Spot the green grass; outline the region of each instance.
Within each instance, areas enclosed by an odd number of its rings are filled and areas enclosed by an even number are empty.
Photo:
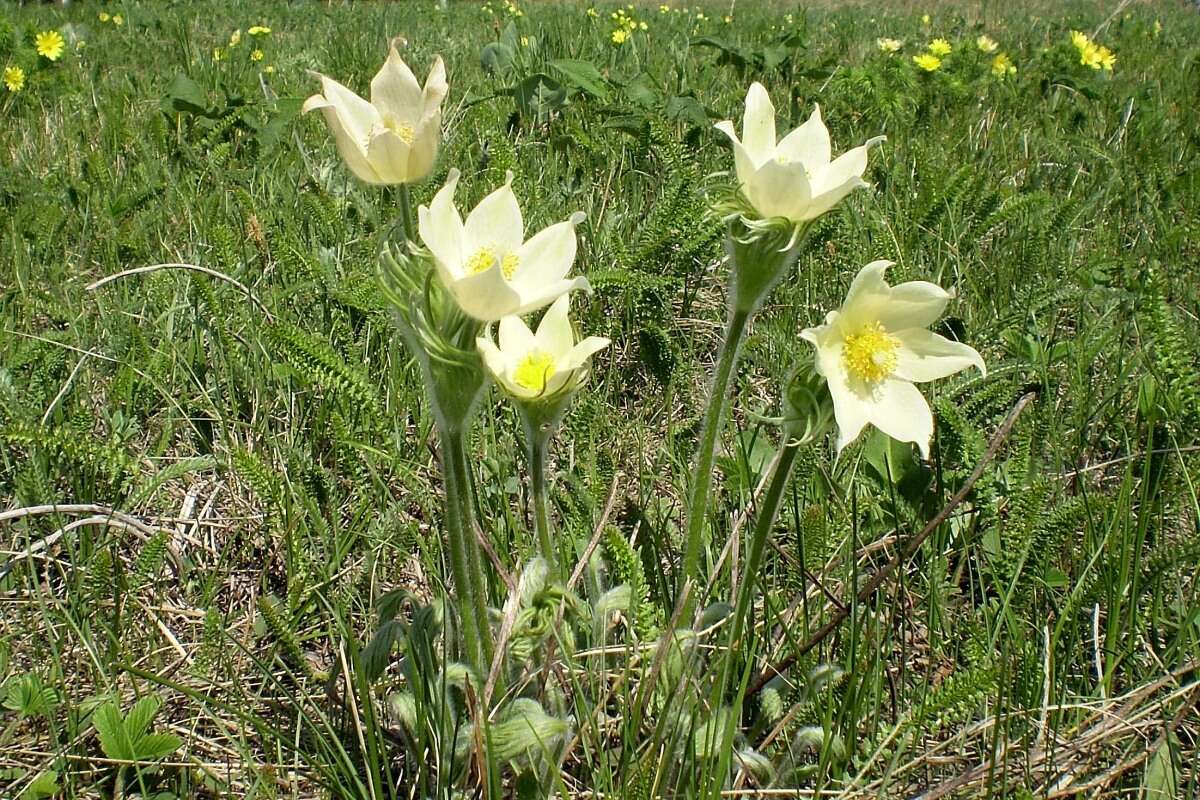
[[[0,9],[0,64],[24,67],[25,89],[0,93],[0,655],[0,796],[448,797],[455,787],[493,797],[713,797],[717,791],[795,790],[796,796],[1195,797],[1200,640],[1197,426],[1200,422],[1196,264],[1200,264],[1200,17],[1187,5],[1050,4],[823,9],[738,4],[703,7],[708,19],[639,6],[648,29],[613,47],[611,7],[522,3],[523,17],[476,3],[312,4],[130,3]],[[363,91],[397,33],[417,74],[442,53],[451,85],[440,165],[414,196],[426,203],[453,165],[463,171],[459,205],[469,207],[512,171],[531,231],[583,209],[578,267],[597,288],[576,319],[583,332],[613,338],[554,443],[552,513],[566,562],[574,566],[597,531],[601,541],[569,597],[525,574],[522,594],[504,588],[536,552],[517,416],[493,392],[470,444],[477,510],[498,562],[486,564],[495,608],[520,612],[485,748],[466,726],[475,689],[445,658],[449,567],[442,541],[441,475],[430,408],[376,281],[376,245],[396,217],[398,196],[353,181],[319,120],[297,115],[318,70]],[[738,117],[750,81],[766,84],[788,128],[819,102],[838,151],[884,133],[866,176],[873,185],[817,224],[795,274],[774,292],[747,339],[719,467],[706,564],[715,565],[706,621],[723,621],[767,467],[779,449],[780,385],[809,346],[797,334],[839,304],[856,269],[879,257],[896,261],[891,280],[930,279],[959,292],[944,324],[985,355],[988,377],[964,373],[926,388],[938,421],[932,464],[872,433],[835,459],[831,440],[802,451],[766,556],[748,649],[724,651],[724,625],[664,637],[671,624],[689,473],[724,314],[723,226],[706,211],[733,158],[711,121]],[[1007,414],[1033,393],[965,499],[875,594],[850,598],[962,489]],[[1119,57],[1112,76],[1079,66],[1067,40],[1074,27],[1092,33]],[[936,35],[956,45],[942,71],[918,75],[910,57]],[[998,82],[973,44],[986,31],[1019,68]],[[731,714],[739,681],[791,660],[794,665]],[[61,62],[37,61],[32,35],[52,27],[68,36]],[[516,44],[514,64],[489,75],[480,52],[499,39]],[[797,659],[806,639],[848,602],[846,622]],[[601,75],[573,79],[550,61],[591,62]],[[508,89],[546,74],[541,104]],[[174,262],[221,273],[167,267],[89,286],[126,270]],[[271,26],[255,64],[246,27]],[[877,51],[881,35],[907,40],[896,57]],[[729,730],[748,770],[718,745]],[[143,738],[104,742],[144,721]]]

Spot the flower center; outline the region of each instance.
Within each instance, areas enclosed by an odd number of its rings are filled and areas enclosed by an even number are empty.
[[[508,253],[500,260],[493,249],[488,247],[478,249],[467,261],[465,267],[467,274],[478,274],[489,269],[499,260],[502,274],[506,280],[512,280],[519,264],[518,256],[513,253]]]
[[[412,126],[400,120],[390,113],[384,113],[382,116],[382,122],[385,128],[393,132],[405,143],[411,145],[414,139],[414,130]]]
[[[547,353],[538,350],[534,350],[525,355],[520,361],[513,372],[512,379],[515,384],[534,392],[544,392],[547,382],[555,373],[555,359]]]
[[[844,365],[848,373],[860,379],[870,382],[877,382],[891,375],[897,366],[897,353],[900,343],[898,339],[886,332],[881,323],[875,322],[860,329],[857,333],[845,336],[842,355]]]

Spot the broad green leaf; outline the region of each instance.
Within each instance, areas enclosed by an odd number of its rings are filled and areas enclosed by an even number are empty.
[[[606,100],[610,94],[603,77],[597,68],[589,62],[577,60],[556,60],[549,63],[550,68],[560,76],[565,84],[575,87],[600,100]]]
[[[115,700],[110,700],[95,711],[92,721],[97,732],[102,750],[106,757],[113,759],[131,760],[135,758],[134,752],[125,730],[123,717]]]
[[[177,751],[182,745],[182,740],[176,734],[162,733],[154,733],[143,737],[136,745],[136,758],[140,760],[156,760],[167,756]]]
[[[180,73],[176,75],[168,86],[160,104],[160,109],[167,113],[187,113],[204,116],[210,113],[208,99],[203,89],[194,81],[185,74]]]
[[[22,800],[39,800],[57,795],[60,791],[57,772],[47,771],[38,775],[27,787],[22,795]]]
[[[1178,797],[1179,780],[1173,752],[1179,743],[1172,733],[1168,735],[1161,746],[1152,754],[1145,769],[1142,782],[1142,800],[1173,800]]]
[[[124,724],[126,735],[136,748],[138,741],[146,734],[153,719],[161,705],[161,700],[155,695],[148,695],[139,699],[125,717]]]

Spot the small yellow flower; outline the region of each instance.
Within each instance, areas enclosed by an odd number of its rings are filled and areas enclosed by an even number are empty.
[[[644,21],[638,23],[638,27],[643,31],[647,31],[648,29],[648,24]]]
[[[86,48],[87,44],[86,40],[80,39],[75,42],[75,48],[77,52],[81,52]]]
[[[248,35],[255,37],[265,36],[271,34],[271,28],[261,25],[256,25],[250,27],[247,31]]]
[[[229,47],[236,47],[240,42],[242,37],[242,33],[240,29],[238,29],[231,33],[229,40]]]
[[[595,19],[599,17],[599,12],[594,8],[588,8],[586,13],[588,17]]]
[[[945,38],[937,38],[929,43],[928,49],[931,54],[940,58],[952,53],[952,46]]]
[[[1112,72],[1114,68],[1116,60],[1115,54],[1105,46],[1099,46],[1098,48],[1101,65],[1104,70]]]
[[[216,62],[223,60],[224,55],[222,49],[218,47],[213,49],[212,56],[213,61]]]
[[[1156,20],[1153,27],[1153,36],[1156,38],[1162,34],[1163,28],[1161,21]]]
[[[931,18],[929,14],[925,14],[921,16],[921,21],[923,25],[927,26],[931,24]]]
[[[989,36],[985,34],[979,36],[976,40],[977,47],[981,52],[989,54],[994,53],[998,48],[998,43]]]
[[[98,18],[101,23],[107,23],[111,21],[111,15],[107,12],[102,11],[98,13]]]
[[[24,88],[26,76],[24,71],[21,67],[15,66],[7,66],[3,72],[3,81],[7,90],[13,93],[19,92]]]
[[[899,40],[894,38],[881,37],[876,40],[876,44],[880,51],[890,54],[898,52],[901,48],[903,43]]]
[[[261,62],[264,57],[264,52],[260,49],[256,49],[251,52],[250,57],[251,62]]]
[[[526,36],[521,36],[520,41],[520,47],[529,47],[529,38]]]
[[[65,41],[61,34],[55,30],[38,33],[35,38],[36,53],[41,56],[51,61],[57,61],[63,54],[65,47]]]
[[[1090,44],[1090,40],[1088,36],[1082,32],[1077,30],[1071,30],[1070,37],[1073,45],[1082,53]]]
[[[927,72],[933,72],[940,68],[942,62],[940,58],[930,53],[923,53],[913,57],[914,63],[923,70]]]
[[[660,14],[667,14],[671,11],[670,6],[664,4],[659,6],[659,10]]]
[[[630,36],[629,32],[622,28],[620,28],[613,31],[611,35],[611,41],[615,44],[619,45],[622,44],[628,40]]]
[[[726,24],[730,24],[734,21],[733,20],[732,16],[728,15],[726,15],[723,19],[724,23]]]
[[[112,18],[112,22],[117,26],[121,26],[124,24],[124,20],[122,14],[115,14]]]
[[[275,74],[276,70],[275,65],[268,65],[263,68],[263,72],[270,75]]]
[[[1005,53],[1001,52],[994,57],[991,64],[991,74],[998,79],[1002,80],[1016,73],[1017,69],[1010,59]]]

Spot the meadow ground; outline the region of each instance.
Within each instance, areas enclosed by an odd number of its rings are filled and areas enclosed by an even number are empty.
[[[1194,797],[1200,794],[1198,511],[1200,183],[1200,14],[1188,3],[940,3],[801,8],[783,4],[424,3],[89,2],[0,6],[0,739],[0,797],[451,797],[773,797]],[[393,35],[420,78],[436,53],[448,66],[443,145],[434,174],[412,190],[423,205],[458,166],[465,208],[512,174],[530,231],[584,210],[577,266],[596,291],[575,301],[580,331],[609,337],[552,450],[551,516],[561,559],[582,566],[571,595],[551,586],[510,598],[506,586],[535,552],[519,426],[511,406],[491,394],[467,446],[493,607],[517,614],[486,736],[470,725],[480,686],[448,661],[442,474],[429,406],[377,280],[377,243],[391,232],[400,196],[352,178],[318,115],[299,114],[321,71],[364,93]],[[938,330],[973,344],[989,365],[925,387],[938,421],[930,461],[871,430],[835,458],[831,436],[800,452],[771,535],[747,637],[731,650],[723,638],[766,474],[780,452],[780,386],[811,347],[798,334],[839,304],[856,270],[880,257],[893,260],[892,281],[929,279],[958,293]],[[748,85],[765,84],[786,130],[820,104],[837,153],[880,134],[861,190],[813,226],[798,263],[753,323],[741,354],[702,560],[710,579],[694,632],[674,614],[688,483],[725,312],[724,224],[708,210],[733,158],[714,121],[740,118]],[[1072,29],[1109,49],[1087,64]],[[925,57],[935,37],[952,47],[935,66]]]

